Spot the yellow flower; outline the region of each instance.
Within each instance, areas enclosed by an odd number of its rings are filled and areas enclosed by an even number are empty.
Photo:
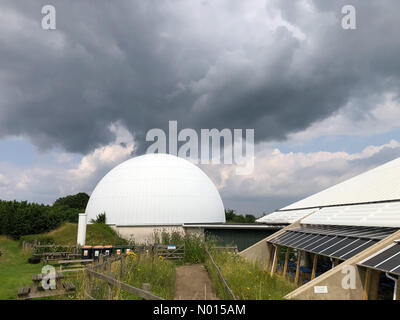
[[[247,287],[247,290],[250,290],[250,287]]]
[[[248,274],[251,275],[253,273],[249,271]]]

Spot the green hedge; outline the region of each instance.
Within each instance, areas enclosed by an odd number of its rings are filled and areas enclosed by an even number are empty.
[[[63,205],[58,205],[50,206],[41,204],[31,203],[24,201],[20,202],[16,201],[0,201],[0,234],[6,235],[11,237],[14,239],[18,239],[23,235],[43,233],[54,229],[60,226],[62,222],[77,222],[79,214],[83,210],[73,208]]]

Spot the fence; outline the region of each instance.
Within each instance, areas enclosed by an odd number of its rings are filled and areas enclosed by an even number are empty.
[[[219,278],[223,284],[226,296],[230,296],[233,300],[237,300],[237,298],[234,294],[232,290],[230,288],[226,280],[223,276],[221,271],[217,264],[215,262],[212,256],[209,252],[207,248],[205,250],[207,256],[210,260],[212,265],[217,272]]]
[[[120,261],[120,277],[122,276],[124,268],[124,262],[127,255],[122,255],[118,257],[111,258],[106,256],[101,255],[98,263],[94,265],[90,266],[86,269],[86,273],[88,277],[87,285],[85,289],[84,293],[86,297],[92,300],[96,300],[92,295],[92,282],[93,278],[95,278],[105,282],[108,286],[108,300],[113,300],[113,292],[114,288],[117,288],[138,296],[146,300],[164,300],[164,299],[151,293],[151,289],[150,284],[143,284],[143,289],[137,288],[121,281],[115,278],[115,274],[111,272],[111,264],[117,261]],[[105,274],[94,270],[99,270],[99,269],[109,274]]]
[[[174,246],[168,245],[155,245],[155,252],[156,256],[161,256],[166,259],[183,259],[185,254],[185,246],[183,245]]]

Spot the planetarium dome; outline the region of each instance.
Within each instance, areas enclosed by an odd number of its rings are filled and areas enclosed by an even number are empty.
[[[184,159],[170,154],[146,154],[126,161],[115,167],[104,176],[97,185],[90,198],[86,209],[87,221],[95,219],[98,214],[106,212],[107,224],[119,226],[157,226],[180,225],[187,223],[225,223],[224,207],[217,188],[206,174],[199,167]]]

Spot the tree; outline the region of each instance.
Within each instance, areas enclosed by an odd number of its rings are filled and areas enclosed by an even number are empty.
[[[226,209],[225,212],[226,222],[229,223],[254,223],[256,219],[255,216],[254,216],[250,214],[246,214],[245,216],[241,215],[237,215],[235,212],[235,210],[230,209]]]
[[[232,221],[235,216],[236,216],[235,211],[235,210],[230,209],[226,209],[225,212],[226,221],[229,222],[227,221]]]
[[[89,199],[89,195],[81,192],[82,193],[74,194],[76,195],[71,195],[57,199],[54,203],[54,206],[63,205],[69,207],[69,208],[80,209],[84,211],[87,205]]]

